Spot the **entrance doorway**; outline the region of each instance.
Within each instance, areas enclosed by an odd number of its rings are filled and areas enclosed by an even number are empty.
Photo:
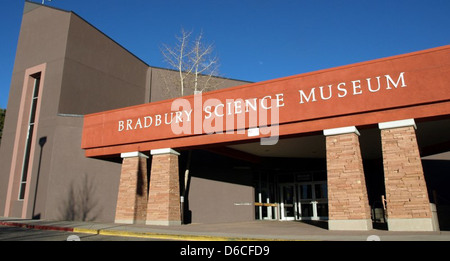
[[[256,219],[267,219],[287,221],[292,220],[328,220],[328,201],[326,175],[326,171],[309,171],[307,172],[281,172],[271,174],[267,173],[260,173],[259,177],[255,185],[256,193],[255,197],[256,215]]]
[[[279,184],[280,198],[280,220],[323,220],[328,219],[327,185],[325,181],[319,182],[286,183]]]

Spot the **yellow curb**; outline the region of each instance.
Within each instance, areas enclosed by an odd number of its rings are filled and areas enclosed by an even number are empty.
[[[181,235],[163,234],[143,232],[130,232],[126,231],[108,230],[103,230],[99,231],[100,236],[101,235],[117,236],[132,237],[146,238],[163,239],[175,240],[198,241],[226,241],[230,239],[223,237],[196,236],[194,235]]]
[[[99,231],[101,230],[94,229],[78,228],[73,228],[73,232],[79,233],[94,234],[99,234]]]
[[[146,232],[134,232],[114,230],[103,230],[80,228],[74,228],[72,232],[78,233],[97,234],[102,235],[115,236],[132,237],[145,238],[162,239],[171,240],[194,241],[291,241],[289,240],[266,239],[250,238],[224,237],[218,236],[189,235],[169,234],[165,234]]]

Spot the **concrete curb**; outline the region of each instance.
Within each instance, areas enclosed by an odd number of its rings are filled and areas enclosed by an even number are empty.
[[[163,239],[167,240],[190,241],[298,241],[296,240],[273,239],[261,238],[233,237],[219,236],[200,235],[178,234],[161,233],[147,232],[135,232],[122,230],[104,229],[79,228],[77,227],[66,227],[50,225],[46,225],[23,223],[14,222],[0,221],[0,225],[26,228],[30,229],[47,230],[59,231],[68,232],[88,234],[95,234],[109,236],[131,237],[142,238]]]
[[[0,221],[0,225],[6,226],[10,226],[26,228],[31,229],[47,230],[62,231],[69,232],[73,232],[74,228],[70,227],[51,226],[47,225],[30,224],[24,223],[10,222]]]
[[[113,230],[99,230],[97,234],[113,236],[132,237],[148,238],[161,239],[173,240],[190,241],[278,241],[280,240],[268,239],[247,238],[239,237],[230,237],[216,236],[198,235],[176,234],[169,234],[146,232],[136,232]]]
[[[296,240],[273,239],[263,238],[237,237],[216,236],[204,235],[177,234],[162,233],[148,232],[135,232],[122,230],[102,229],[94,229],[78,228],[74,228],[72,232],[76,233],[97,234],[102,235],[113,236],[130,237],[143,238],[164,239],[169,240],[192,241],[298,241]]]

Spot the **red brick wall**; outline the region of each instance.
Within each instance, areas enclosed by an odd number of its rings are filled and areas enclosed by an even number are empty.
[[[428,195],[419,151],[414,126],[404,127],[381,130],[384,168],[387,211],[388,218],[431,218],[431,213]]]
[[[147,222],[159,221],[164,222],[181,221],[180,210],[180,197],[179,184],[178,161],[178,156],[174,154],[161,154],[159,155],[153,155],[150,179],[149,197],[147,211]]]
[[[358,135],[355,133],[349,133],[330,136],[326,136],[327,162],[327,178],[328,186],[329,220],[344,220],[367,219],[371,219],[363,167]]]
[[[144,222],[146,217],[147,199],[147,159],[142,157],[131,157],[123,159],[117,203],[115,221],[129,223]]]

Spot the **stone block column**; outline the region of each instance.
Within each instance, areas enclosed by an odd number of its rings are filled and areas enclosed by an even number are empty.
[[[151,173],[150,175],[149,196],[147,208],[147,215],[146,224],[151,225],[181,225],[180,198],[179,178],[178,157],[180,154],[172,149],[169,148],[165,149],[151,150],[152,160]]]
[[[328,203],[329,211],[329,230],[368,230],[372,229],[372,223],[365,180],[359,141],[359,131],[353,126],[340,128],[324,130],[324,134],[326,138]]]
[[[147,190],[148,186],[147,177],[147,160],[148,156],[139,152],[131,152],[129,153],[122,153],[121,156],[123,159],[119,187],[115,218],[115,223],[122,223],[129,224],[140,223],[144,224],[146,219],[147,197]]]
[[[434,229],[430,204],[425,180],[415,131],[416,127],[415,123],[413,119],[381,123],[380,124],[383,158],[385,181],[387,215],[388,225],[388,229],[392,231],[433,231]]]

